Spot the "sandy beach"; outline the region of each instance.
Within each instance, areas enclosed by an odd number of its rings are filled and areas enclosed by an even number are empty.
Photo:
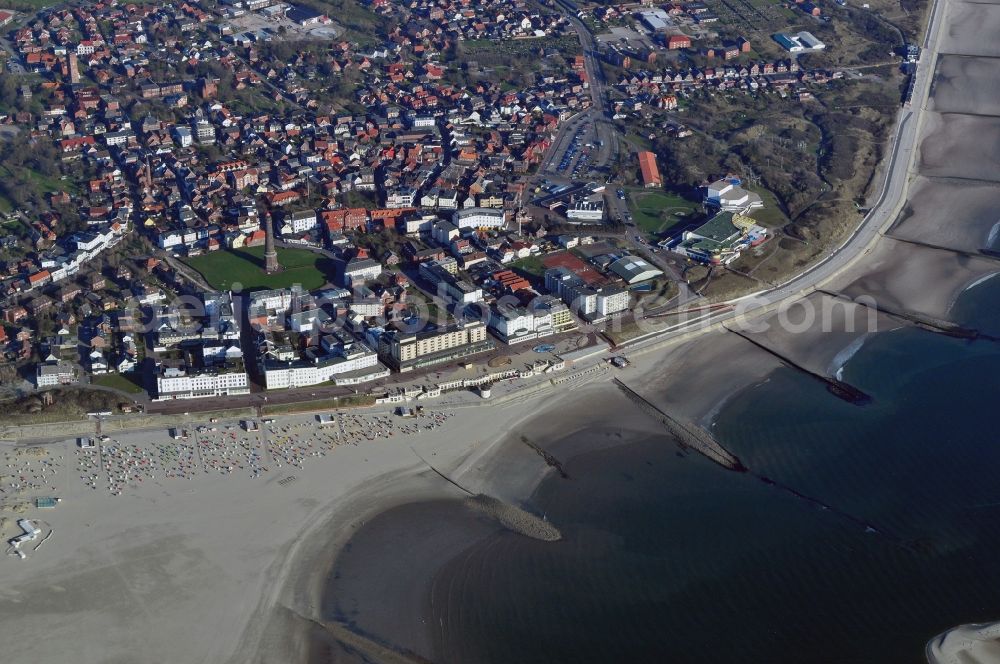
[[[614,429],[668,437],[662,427],[635,407],[610,380],[615,376],[667,413],[709,431],[729,398],[768,379],[783,362],[732,332],[714,331],[684,342],[630,354],[634,366],[617,372],[601,370],[555,386],[545,377],[524,394],[509,393],[493,402],[426,401],[422,417],[403,420],[385,406],[341,413],[331,426],[321,428],[313,415],[280,416],[257,432],[244,431],[236,421],[186,423],[188,440],[172,440],[165,429],[115,433],[96,450],[80,450],[72,439],[30,447],[2,447],[3,540],[18,535],[17,519],[30,518],[41,528],[38,539],[21,546],[25,560],[11,554],[0,559],[0,649],[6,664],[72,661],[77,664],[225,662],[242,663],[418,661],[435,655],[435,632],[449,626],[423,624],[439,567],[503,528],[482,514],[470,521],[465,490],[497,497],[531,510],[530,498],[542,480],[559,473],[559,460],[621,443]],[[973,252],[988,228],[980,213],[997,202],[995,186],[964,181],[951,191],[949,178],[985,179],[995,161],[1000,119],[955,114],[970,109],[941,105],[926,121],[911,209],[894,228],[899,237]],[[947,320],[955,299],[967,286],[1000,270],[997,260],[920,246],[888,236],[827,288],[851,297],[870,296],[894,309]],[[814,373],[832,377],[869,336],[870,311],[854,305],[834,307],[831,328],[773,326],[766,332],[751,332],[761,343]],[[946,52],[998,56],[994,26],[1000,25],[1000,5],[955,2]],[[995,633],[973,626],[946,633],[927,647],[932,662],[997,662]],[[940,229],[925,207],[969,200],[956,219],[962,230]],[[962,90],[955,78],[981,72],[982,64],[947,62],[941,90]],[[608,426],[578,445],[589,417],[607,413]],[[905,324],[876,313],[878,334]],[[34,500],[48,496],[61,499],[54,509],[39,509]],[[383,521],[406,524],[403,530],[362,527]],[[816,293],[807,302],[819,309],[834,298]],[[991,108],[996,99],[985,94],[975,108]],[[321,625],[332,619],[349,635]],[[432,520],[416,503],[434,505]]]
[[[1000,221],[995,214],[996,201],[1000,198],[1000,184],[993,182],[946,179],[917,176],[910,187],[911,196],[906,208],[890,231],[890,235],[895,238],[913,241],[975,254],[984,249],[997,250],[1000,246]],[[948,210],[950,223],[942,224],[939,210]]]
[[[522,536],[502,530],[496,522],[472,515],[456,492],[443,492],[431,482],[416,490],[405,504],[392,504],[360,530],[333,559],[326,582],[320,584],[327,594],[323,613],[346,624],[376,642],[415,658],[407,661],[454,661],[437,650],[442,633],[456,627],[459,616],[432,622],[428,618],[441,609],[438,584],[446,576],[445,565],[462,558],[463,552]],[[513,420],[496,442],[458,466],[450,476],[475,490],[499,495],[532,509],[531,497],[542,478],[560,476],[526,441],[542,444],[558,462],[618,446],[637,433],[666,437],[663,429],[631,404],[609,380],[595,380],[575,390],[572,396],[557,394],[546,399],[543,407],[522,414],[521,420]],[[338,644],[319,637],[319,655],[315,661],[360,662]],[[564,544],[537,543],[538,550],[556,552],[564,550]],[[367,494],[382,501],[383,492],[373,487]],[[406,556],[399,555],[400,545],[406,545]],[[561,479],[572,484],[572,476]]]
[[[499,442],[529,416],[566,395],[550,389],[546,396],[509,399],[505,404],[455,407],[427,405],[426,414],[409,420],[395,415],[386,407],[341,413],[331,426],[319,427],[315,415],[279,416],[258,431],[244,431],[237,421],[191,423],[187,440],[171,440],[166,430],[118,432],[94,450],[80,450],[72,439],[31,447],[4,447],[4,539],[17,535],[16,519],[35,519],[45,540],[22,545],[25,561],[13,555],[0,559],[0,619],[6,627],[0,640],[5,662],[58,662],[69,651],[77,662],[275,662],[308,661],[323,632],[312,621],[321,620],[322,594],[334,553],[370,517],[416,500],[457,499],[468,497],[429,468],[428,464],[473,490],[506,497],[523,494],[551,470],[534,450],[519,444],[494,461]],[[33,501],[43,495],[61,499],[55,509],[37,510]],[[453,550],[454,541],[430,539],[428,553]],[[420,606],[397,606],[387,619]],[[429,532],[449,532],[439,525],[428,524]],[[482,518],[486,532],[500,525]],[[497,472],[516,481],[497,481]]]
[[[927,647],[927,657],[929,664],[996,664],[1000,659],[1000,624],[972,624],[959,626],[940,635],[931,641]]]
[[[960,92],[984,75],[984,63],[947,58],[940,62],[938,92],[948,102],[932,103],[924,121],[919,156],[914,163],[910,201],[891,231],[848,270],[822,287],[852,298],[870,297],[889,310],[949,321],[954,302],[967,288],[1000,270],[995,259],[973,255],[988,244],[998,197],[992,173],[998,129],[996,119],[963,113],[992,113],[996,98],[987,91],[971,97]],[[744,390],[767,381],[784,362],[729,331],[713,331],[690,340],[630,354],[635,366],[617,376],[664,412],[709,431],[726,403]],[[812,293],[802,302],[817,311],[829,310],[812,325],[801,326],[793,308],[788,314],[768,313],[756,322],[769,323],[767,330],[747,333],[761,344],[816,375],[833,377],[872,336],[911,326],[898,318],[821,293]],[[538,415],[526,426],[545,446],[558,439],[557,447],[545,447],[556,457],[587,453],[584,442],[574,450],[574,426],[587,408],[602,413],[598,404],[616,411],[619,425],[646,428],[664,436],[663,430],[605,381],[597,381],[565,399],[548,404],[550,416]],[[398,557],[381,558],[392,543],[378,539],[389,531],[407,541],[421,541],[420,511],[398,506],[381,514],[386,521],[366,532],[355,542],[377,563],[363,566],[354,551],[346,552],[339,571],[352,576],[350,581],[335,588],[357,597],[364,595],[365,581],[378,583],[376,570],[399,565]],[[515,470],[530,465],[526,449],[516,446],[516,431],[493,457],[478,481],[511,500],[527,500],[540,474],[517,475],[516,488],[509,485]],[[944,52],[994,56],[982,26],[992,23],[995,6],[955,2],[950,17],[952,24]],[[351,604],[353,617],[370,634],[399,634],[400,642],[424,658],[433,654],[427,635],[397,630],[403,616],[389,617],[370,594],[364,611],[361,600]],[[427,584],[441,564],[441,550],[429,544],[412,558],[419,581],[394,571],[391,585],[381,587],[395,598],[402,584],[407,606],[416,606],[416,596],[430,593]],[[456,535],[452,527],[447,544],[451,547],[450,572],[438,579],[461,577],[464,557],[489,535],[489,528]],[[458,629],[459,622],[427,629]],[[452,507],[433,508],[445,518]],[[941,210],[947,210],[949,224],[941,223]],[[417,526],[400,525],[412,516]],[[592,446],[593,435],[579,435]],[[920,246],[914,242],[935,245],[942,248]]]
[[[886,236],[852,271],[833,280],[827,287],[831,290],[851,298],[870,297],[881,306],[895,312],[909,312],[941,320],[950,320],[950,312],[958,296],[970,285],[1000,270],[1000,262],[991,258],[963,255],[950,250],[934,249],[898,241]]]
[[[170,441],[166,431],[125,434],[94,452],[77,450],[71,440],[46,446],[27,461],[38,467],[44,458],[53,468],[41,482],[24,481],[24,467],[8,467],[4,482],[4,504],[27,504],[43,493],[62,499],[54,510],[27,509],[48,537],[36,552],[34,542],[22,546],[28,559],[0,558],[0,618],[5,626],[2,645],[6,662],[58,662],[70,651],[78,662],[144,661],[149,662],[254,661],[256,628],[268,623],[287,582],[311,565],[309,532],[348,532],[370,512],[381,510],[394,495],[419,496],[420,480],[408,481],[429,471],[417,454],[445,467],[459,463],[483,444],[471,431],[501,430],[518,407],[431,413],[416,420],[401,420],[385,412],[345,415],[344,431],[317,428],[313,416],[279,418],[271,431],[243,432],[233,423],[222,422],[186,441]],[[379,501],[355,502],[352,497],[378,477]],[[17,512],[6,511],[5,539],[14,535]],[[263,661],[289,661],[287,639],[281,638],[281,652],[272,660],[262,651]],[[446,494],[442,481],[436,481],[434,490]],[[343,508],[332,516],[332,504]]]

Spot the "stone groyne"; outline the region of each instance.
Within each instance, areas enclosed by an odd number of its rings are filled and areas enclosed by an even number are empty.
[[[817,288],[817,292],[827,296],[861,305],[895,319],[911,324],[927,331],[955,338],[969,340],[982,339],[996,341],[999,338],[983,333],[976,329],[964,327],[955,323],[907,311],[900,311],[887,307],[883,304],[872,301],[855,300],[844,294]]]
[[[725,327],[729,331],[778,359],[787,366],[795,369],[825,384],[829,392],[835,396],[849,403],[860,406],[868,404],[872,400],[870,396],[858,388],[845,382],[832,377],[816,373],[810,370],[748,335],[734,329]]]
[[[466,503],[470,508],[494,519],[509,530],[537,540],[551,542],[560,540],[562,536],[558,528],[543,518],[514,505],[485,494],[477,494],[466,499]]]
[[[624,394],[645,412],[662,423],[669,431],[677,437],[683,447],[693,449],[709,459],[727,469],[746,473],[747,469],[736,455],[731,453],[720,444],[706,431],[694,424],[686,424],[668,415],[616,377],[614,381]]]

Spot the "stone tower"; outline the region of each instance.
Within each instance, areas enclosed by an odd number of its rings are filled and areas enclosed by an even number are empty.
[[[272,274],[280,271],[281,267],[278,260],[273,233],[273,225],[272,220],[269,214],[264,214],[265,236],[265,248],[264,252],[265,270],[266,274]]]

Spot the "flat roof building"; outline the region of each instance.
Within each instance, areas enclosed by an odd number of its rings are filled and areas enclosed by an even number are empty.
[[[630,285],[650,280],[663,275],[662,271],[652,265],[642,258],[632,255],[625,255],[610,265],[608,269]]]
[[[707,185],[704,202],[707,206],[717,208],[723,211],[738,212],[761,208],[764,206],[761,196],[755,192],[749,191],[742,187],[742,181],[738,178],[730,176],[711,183]]]
[[[758,245],[767,239],[767,230],[759,225],[750,217],[730,212],[721,212],[693,231],[685,231],[679,241],[673,241],[672,250],[695,261],[710,264],[728,264],[735,260],[745,248]]]
[[[773,39],[780,45],[791,53],[801,52],[807,50],[821,50],[825,48],[825,44],[807,31],[803,31],[793,35],[785,33],[777,33],[773,35]]]
[[[401,372],[431,366],[494,349],[495,345],[488,337],[486,324],[481,321],[459,323],[449,327],[415,333],[408,333],[397,331],[384,334],[379,339],[379,358],[389,366]]]
[[[640,12],[640,20],[653,32],[663,32],[671,23],[669,16],[661,9],[655,8]]]

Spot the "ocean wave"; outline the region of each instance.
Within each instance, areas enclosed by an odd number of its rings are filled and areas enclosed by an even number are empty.
[[[1000,221],[999,223],[994,224],[989,233],[987,239],[985,247],[991,250],[1000,238]]]
[[[984,283],[997,276],[1000,272],[993,272],[982,277],[976,280],[964,288],[962,292],[966,292]]]
[[[827,374],[834,376],[838,380],[843,380],[842,376],[844,367],[864,345],[868,335],[866,334],[857,338],[847,346],[836,354],[832,360]]]

